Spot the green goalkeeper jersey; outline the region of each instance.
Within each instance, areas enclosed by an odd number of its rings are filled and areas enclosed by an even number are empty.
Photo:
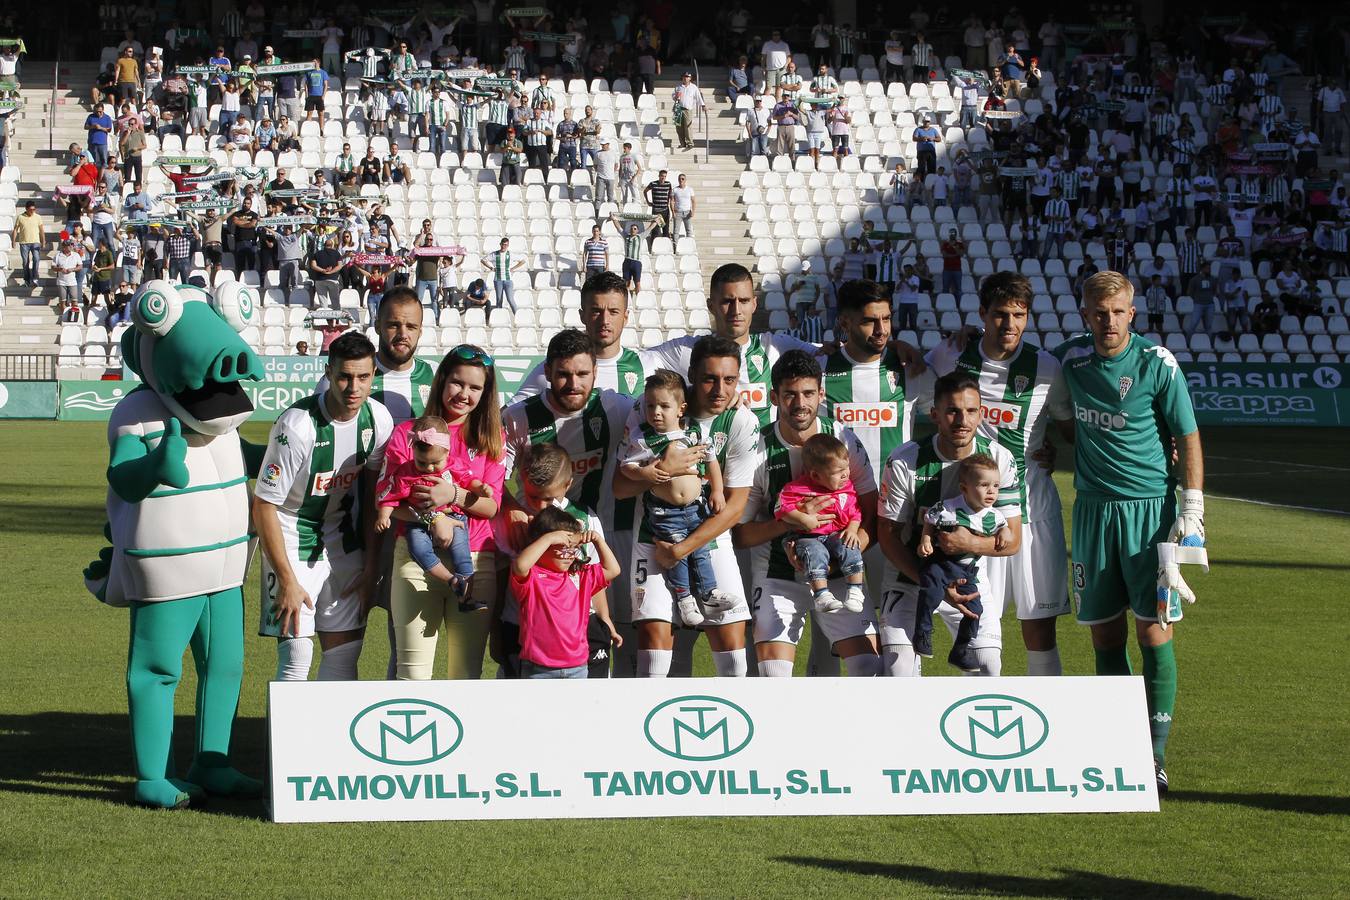
[[[1138,335],[1131,335],[1123,353],[1109,359],[1095,353],[1092,335],[1080,335],[1059,345],[1054,352],[1061,359],[1076,422],[1075,461],[1075,486],[1079,496],[1125,500],[1157,498],[1175,491],[1176,481],[1170,463],[1173,438],[1194,433],[1197,427],[1185,377],[1170,350]]]

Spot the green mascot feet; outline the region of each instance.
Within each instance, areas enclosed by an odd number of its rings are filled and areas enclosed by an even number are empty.
[[[243,582],[248,561],[248,478],[254,476],[262,454],[239,438],[237,429],[254,410],[240,382],[261,379],[261,362],[237,333],[257,319],[254,291],[238,282],[222,283],[212,294],[196,287],[152,280],[143,285],[130,304],[133,324],[123,335],[123,361],[144,383],[121,400],[109,420],[108,514],[111,545],[84,571],[87,588],[108,605],[131,607],[127,684],[136,775],[135,801],[155,808],[182,808],[210,794],[248,797],[261,795],[264,785],[229,766],[229,747],[243,673]],[[196,754],[186,780],[177,778],[172,759],[174,698],[188,647],[198,673]]]

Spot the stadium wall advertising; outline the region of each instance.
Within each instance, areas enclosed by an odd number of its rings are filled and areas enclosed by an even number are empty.
[[[27,419],[51,419],[57,416],[57,383],[50,381],[2,381],[0,385],[0,419],[22,418]]]
[[[269,684],[270,774],[274,822],[762,815],[834,815],[1158,811],[1142,679],[1136,676],[966,679],[820,679],[596,680],[583,685],[560,681],[274,683]],[[904,715],[876,718],[879,708],[902,710]]]
[[[1350,365],[1306,364],[1188,363],[1183,365],[1199,425],[1350,426]],[[264,356],[263,360],[267,381],[245,384],[257,410],[252,419],[272,421],[286,408],[310,392],[323,373],[323,356]],[[138,384],[133,381],[64,381],[60,383],[59,419],[68,420],[105,420],[118,399]],[[513,394],[527,372],[543,358],[538,356],[497,356],[499,390],[504,400]],[[35,399],[23,401],[25,413],[14,412],[14,398],[0,407],[0,417],[50,417],[57,411]],[[424,357],[433,367],[439,363],[439,357]],[[9,389],[28,383],[4,382]]]
[[[255,407],[251,421],[273,421],[290,406],[311,393],[323,373],[324,357],[290,356],[286,357],[263,357],[267,381],[245,382],[244,387]],[[56,408],[54,391],[52,408],[42,417],[74,421],[106,421],[119,400],[140,385],[140,381],[126,380],[97,381],[67,380],[59,382],[59,413]],[[513,394],[527,372],[543,357],[525,356],[505,357],[497,356],[496,363],[499,390],[504,400]],[[426,357],[433,367],[439,363],[439,357]],[[0,418],[6,411],[0,408]]]

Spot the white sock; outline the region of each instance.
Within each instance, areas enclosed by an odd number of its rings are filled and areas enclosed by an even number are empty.
[[[873,653],[862,653],[843,659],[849,677],[877,677],[883,675],[882,659]]]
[[[793,677],[794,661],[777,659],[765,659],[758,662],[758,669],[761,677]]]
[[[364,640],[356,640],[322,651],[316,680],[325,681],[357,681],[357,665]]]
[[[918,677],[920,673],[920,661],[913,649],[912,645],[885,645],[882,649],[881,659],[883,674],[892,677]]]
[[[673,655],[671,650],[646,650],[638,649],[637,654],[637,674],[639,678],[666,678],[669,672]]]
[[[975,653],[981,667],[978,672],[966,672],[963,674],[985,677],[997,676],[1001,674],[1001,648],[976,648]]]
[[[308,681],[313,653],[313,639],[309,637],[279,639],[277,643],[277,668],[275,680],[282,681]]]
[[[745,677],[748,670],[745,653],[743,649],[727,651],[714,651],[712,655],[716,671],[717,677]]]
[[[1037,651],[1027,650],[1027,674],[1031,676],[1059,676],[1063,674],[1062,665],[1058,649],[1057,647],[1048,650]]]

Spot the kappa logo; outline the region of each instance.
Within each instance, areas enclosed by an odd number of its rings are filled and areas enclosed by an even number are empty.
[[[1132,387],[1134,382],[1133,378],[1129,376],[1121,376],[1118,382],[1120,400],[1124,400]]]
[[[1025,393],[1030,383],[1028,376],[1022,375],[1018,375],[1014,377],[1013,384],[1014,393],[1019,395]]]
[[[967,698],[952,705],[942,715],[939,725],[942,736],[949,745],[965,755],[988,760],[1005,760],[1026,756],[1040,747],[1049,736],[1049,723],[1044,713],[1028,702],[1010,695],[986,694]]]
[[[651,709],[644,722],[644,732],[649,744],[665,755],[690,762],[708,762],[732,756],[748,746],[754,734],[753,720],[742,707],[727,700],[709,695],[689,695],[668,700]]]
[[[450,710],[433,702],[417,699],[392,699],[377,703],[364,709],[353,718],[349,730],[349,737],[354,747],[364,755],[378,762],[399,766],[425,765],[444,758],[454,752],[463,741],[464,729],[461,720]]]
[[[288,446],[289,442],[288,436],[284,433],[278,433],[275,438],[275,442],[280,446]]]

